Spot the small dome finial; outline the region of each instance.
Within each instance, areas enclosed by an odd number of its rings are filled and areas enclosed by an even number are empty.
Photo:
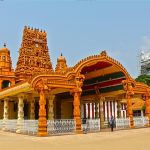
[[[4,47],[6,47],[6,43],[4,43]]]
[[[61,52],[61,56],[64,56],[62,54]]]

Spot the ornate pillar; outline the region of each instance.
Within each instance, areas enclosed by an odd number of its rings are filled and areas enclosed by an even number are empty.
[[[54,118],[54,103],[55,95],[50,95],[48,98],[48,120],[53,120]]]
[[[105,99],[105,97],[100,97],[99,105],[99,109],[100,123],[100,127],[103,128],[104,128],[104,113],[103,106],[103,102]]]
[[[145,113],[149,120],[149,124],[148,124],[150,127],[150,102],[149,95],[147,94],[145,94],[145,100],[146,108]]]
[[[72,92],[74,97],[73,106],[74,104],[73,116],[74,114],[74,119],[76,122],[76,133],[82,133],[81,130],[81,117],[80,104],[80,100],[81,90],[79,89],[74,89]]]
[[[47,136],[48,135],[47,130],[47,126],[46,111],[46,107],[45,109],[46,102],[45,93],[44,89],[40,89],[39,94],[40,94],[39,105],[39,112],[38,127],[38,135],[41,136]]]
[[[130,128],[134,128],[134,124],[133,115],[132,105],[131,96],[130,94],[127,94],[127,115],[130,119]]]
[[[119,99],[117,102],[117,118],[121,118],[121,103]]]
[[[81,128],[81,114],[80,105],[81,101],[80,98],[82,90],[81,87],[82,87],[84,78],[85,78],[84,75],[79,75],[75,77],[75,80],[76,86],[72,91],[72,93],[74,97],[73,106],[74,104],[73,116],[74,114],[74,119],[76,122],[76,133],[82,133]]]
[[[95,118],[97,119],[99,117],[98,112],[99,104],[96,100],[95,105]]]
[[[30,119],[33,120],[35,119],[35,102],[34,97],[31,97],[30,108]]]
[[[134,124],[133,115],[132,105],[131,96],[134,95],[134,83],[132,81],[128,80],[123,80],[125,81],[122,81],[124,88],[125,92],[126,91],[127,105],[127,115],[130,119],[130,128],[134,128]]]
[[[3,130],[7,130],[7,126],[8,114],[8,100],[10,99],[6,98],[4,100],[4,107],[3,120]]]
[[[18,114],[17,127],[16,133],[21,133],[22,125],[23,127],[24,115],[24,101],[23,103],[24,98],[24,94],[20,94],[18,97],[18,101],[19,99],[18,104]]]

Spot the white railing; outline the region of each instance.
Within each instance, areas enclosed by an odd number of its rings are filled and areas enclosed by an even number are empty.
[[[76,127],[75,120],[73,119],[56,119],[54,120],[48,120],[47,123],[47,130],[49,135],[58,134],[70,134],[75,132]]]
[[[20,130],[21,130],[21,133],[32,135],[33,135],[37,134],[38,130],[38,120],[23,120],[22,123]]]
[[[37,133],[38,129],[38,120],[23,120],[19,123],[19,127],[20,133],[29,134],[33,135]],[[17,123],[17,119],[12,120],[8,119],[10,120],[7,120],[3,121],[5,120],[0,120],[0,129],[2,129],[2,127],[5,131],[16,132],[18,124]]]
[[[116,123],[116,128],[119,129],[129,128],[130,126],[130,119],[128,118],[117,118],[115,119]]]
[[[142,127],[146,125],[148,125],[149,122],[148,117],[144,116],[146,117],[135,117],[133,118],[134,122],[134,126],[137,127]]]
[[[82,119],[82,130],[85,132],[95,132],[100,131],[100,119]]]
[[[10,120],[11,119],[3,121],[3,129],[4,127],[6,131],[8,131],[15,132],[17,128],[17,120],[16,119]]]

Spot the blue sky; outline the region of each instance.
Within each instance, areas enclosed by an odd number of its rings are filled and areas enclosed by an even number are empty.
[[[133,77],[138,76],[138,62],[140,50],[150,50],[150,0],[87,0],[0,0],[0,47],[3,47],[3,43],[6,42],[7,46],[10,50],[14,68],[15,68],[18,56],[18,52],[21,44],[22,36],[22,32],[25,25],[46,30],[48,39],[48,45],[53,66],[55,68],[57,57],[62,53],[66,58],[69,66],[75,65],[79,60],[90,55],[99,54],[103,50],[107,50],[108,55],[119,61]]]

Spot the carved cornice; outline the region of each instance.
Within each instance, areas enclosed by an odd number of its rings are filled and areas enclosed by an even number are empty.
[[[134,95],[134,89],[135,85],[133,81],[132,83],[130,80],[123,80],[122,82],[125,92],[126,90],[127,95]]]

